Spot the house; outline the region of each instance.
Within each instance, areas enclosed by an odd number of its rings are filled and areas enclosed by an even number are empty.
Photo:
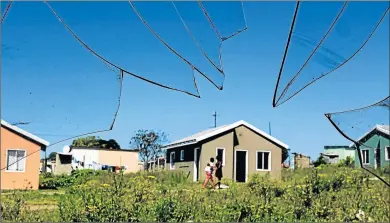
[[[289,148],[286,144],[244,121],[239,121],[234,123],[203,131],[171,143],[163,147],[166,151],[166,168],[170,170],[183,170],[187,172],[193,181],[204,180],[205,176],[204,170],[211,157],[215,157],[218,155],[222,158],[223,168],[223,178],[228,179],[232,179],[238,182],[246,182],[248,179],[248,175],[256,173],[264,174],[269,173],[274,178],[279,178],[281,174],[282,152],[282,148]]]
[[[139,151],[137,150],[113,149],[99,148],[77,147],[72,147],[65,147],[63,153],[59,153],[58,159],[59,157],[67,155],[71,155],[72,165],[75,169],[95,169],[95,170],[108,168],[123,167],[125,173],[135,172],[139,171]],[[56,163],[56,172],[60,171],[58,164],[62,165],[61,161]],[[66,168],[68,172],[70,167],[63,167]],[[65,173],[65,171],[61,169],[61,173]],[[64,161],[69,159],[63,158]],[[67,162],[63,163],[68,166]]]
[[[148,162],[148,169],[153,170],[163,169],[165,165],[165,157],[158,157],[154,159],[153,159]]]
[[[337,145],[333,146],[324,146],[324,152],[320,154],[323,156],[328,163],[337,163],[341,161],[341,160],[345,160],[347,157],[351,157],[354,161],[355,157],[355,148],[348,146],[340,145],[342,146]]]
[[[363,166],[373,168],[378,168],[388,166],[390,166],[390,131],[388,125],[377,125],[367,133],[357,140],[359,141]],[[355,165],[360,168],[360,164],[357,150],[355,150]],[[353,143],[349,146],[352,148],[355,148],[355,145]]]
[[[56,153],[55,166],[55,168],[53,172],[56,175],[68,174],[72,172],[72,154],[66,153]]]
[[[310,158],[311,157],[302,154],[296,153],[292,153],[294,156],[294,169],[307,168],[311,167]]]
[[[30,189],[37,190],[39,185],[40,161],[40,151],[45,151],[49,143],[46,141],[26,131],[3,120],[1,120],[1,181],[0,188],[1,190],[8,189]]]
[[[48,160],[42,159],[40,161],[40,173],[47,172],[48,173],[52,173],[53,171],[54,165],[52,164],[53,162],[52,160]],[[46,171],[45,170],[44,166],[45,167],[46,165]],[[55,160],[53,161],[55,162]]]

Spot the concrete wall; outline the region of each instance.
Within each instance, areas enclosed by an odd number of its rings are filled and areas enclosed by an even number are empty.
[[[71,156],[65,157],[63,156],[65,155],[56,154],[55,171],[54,169],[53,174],[57,175],[66,174],[70,174],[72,170],[72,161]],[[64,159],[70,159],[70,163],[64,163],[62,159],[66,158]]]
[[[200,161],[199,165],[200,173],[199,178],[202,182],[206,176],[204,170],[211,157],[216,158],[216,148],[225,148],[225,165],[222,169],[223,174],[223,178],[228,179],[233,179],[233,155],[234,131],[231,131],[212,138],[201,145],[200,156]]]
[[[84,168],[89,168],[88,165],[93,163],[94,162],[99,162],[99,154],[98,150],[86,149],[72,149],[70,153],[71,153],[74,158],[78,161],[85,161],[85,165]]]
[[[127,173],[140,171],[139,170],[139,165],[138,167],[139,158],[139,154],[138,152],[126,151],[104,150],[98,150],[98,156],[99,158],[98,162],[102,164],[116,166],[125,166],[128,168],[123,172]]]
[[[310,166],[310,158],[301,154],[297,154],[295,155],[294,156],[294,167],[295,169],[304,168],[309,168]]]
[[[41,146],[37,144],[2,126],[1,127],[1,167],[2,169],[6,167],[6,155],[8,149],[21,149],[26,150],[26,155],[32,154],[25,158],[25,172],[10,172],[6,170],[1,170],[1,189],[38,189],[39,183],[40,157],[40,152]]]
[[[355,150],[353,149],[345,148],[341,147],[339,148],[335,146],[335,147],[330,148],[326,148],[324,149],[324,153],[329,154],[337,154],[339,156],[338,161],[346,159],[349,155],[352,159],[355,159]]]
[[[282,153],[282,149],[277,145],[260,135],[244,126],[236,127],[236,134],[238,141],[238,145],[235,146],[235,149],[248,150],[248,171],[249,175],[256,173],[259,174],[263,174],[270,173],[271,178],[278,179],[280,178],[281,174]],[[256,160],[257,156],[257,151],[269,151],[271,156],[270,161],[271,169],[268,171],[261,170],[257,170],[256,166],[257,166]]]
[[[165,166],[165,170],[170,170],[170,154],[175,151],[175,161],[174,159],[175,166],[174,170],[179,170],[183,171],[187,173],[190,172],[189,180],[193,180],[194,173],[194,149],[198,147],[198,145],[187,145],[189,146],[180,147],[167,150],[166,155],[167,160]],[[180,158],[180,154],[183,149],[184,153],[184,158],[182,161]]]

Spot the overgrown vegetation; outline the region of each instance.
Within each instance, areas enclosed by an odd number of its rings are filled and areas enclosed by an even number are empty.
[[[357,222],[365,221],[390,222],[390,204],[389,189],[380,182],[371,180],[367,174],[360,170],[347,167],[327,166],[322,166],[318,168],[304,169],[298,171],[284,170],[281,181],[272,180],[266,175],[252,175],[246,185],[225,181],[231,188],[220,190],[204,190],[199,183],[194,184],[187,181],[187,174],[180,172],[160,172],[140,173],[125,175],[107,173],[85,176],[85,180],[77,181],[67,188],[65,194],[57,194],[57,203],[53,209],[45,209],[33,210],[28,205],[28,194],[37,192],[15,192],[9,193],[1,205],[3,210],[2,215],[4,221],[25,221],[97,222],[116,221],[145,222],[258,222]]]
[[[96,171],[85,169],[87,170],[79,170],[75,171],[70,175],[57,175],[57,176],[50,173],[45,173],[40,175],[40,182],[39,189],[51,189],[66,188],[75,185],[83,184],[92,179],[96,179],[100,176],[107,175],[107,171]]]

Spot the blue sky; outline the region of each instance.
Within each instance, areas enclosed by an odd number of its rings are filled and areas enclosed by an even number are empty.
[[[322,151],[324,145],[349,144],[331,125],[322,114],[363,106],[383,98],[389,94],[389,46],[388,15],[363,50],[342,67],[303,91],[291,100],[277,108],[272,108],[272,98],[295,5],[295,2],[244,2],[248,30],[223,43],[222,53],[225,76],[223,92],[219,90],[198,74],[197,83],[201,95],[200,99],[158,87],[126,75],[123,84],[121,106],[114,129],[110,132],[99,134],[103,138],[115,138],[123,148],[129,148],[129,140],[137,129],[153,129],[167,132],[169,140],[175,140],[214,126],[212,112],[218,111],[217,125],[227,124],[240,120],[244,120],[267,132],[271,121],[272,135],[289,145],[293,151],[306,154],[314,158]],[[53,143],[76,134],[108,128],[116,110],[118,91],[117,74],[111,71],[81,46],[59,22],[44,3],[15,2],[3,24],[2,37],[2,118],[8,121],[32,121],[31,125],[22,127]],[[113,62],[132,72],[148,78],[193,92],[192,73],[188,66],[170,52],[145,28],[128,3],[94,3],[58,2],[52,4],[59,14],[82,39],[98,52]],[[135,2],[137,9],[157,32],[185,56],[197,64],[217,82],[222,80],[189,39],[177,16],[168,4],[145,3]],[[359,32],[366,34],[369,26],[377,22],[378,13],[386,7],[386,3],[366,3],[350,10],[348,16],[324,45],[328,48],[332,48],[343,57],[348,56],[362,37]],[[297,20],[300,35],[315,41],[327,28],[343,3],[311,3]],[[213,61],[217,60],[217,40],[199,13],[192,12],[190,3],[182,3],[178,7],[196,35],[205,39],[202,43]],[[243,21],[238,8],[220,3],[208,8],[225,34],[243,27]],[[295,51],[287,58],[288,62],[283,82],[294,73],[308,53],[292,47]],[[327,69],[330,65],[322,66],[324,59],[313,57],[320,63],[308,66],[309,73],[302,73],[302,79],[297,79],[298,86]],[[69,141],[49,148],[48,152],[61,150]],[[233,14],[229,17],[217,10],[217,6]],[[369,8],[364,15],[356,13],[363,7]],[[315,10],[322,12],[321,16],[313,18]]]

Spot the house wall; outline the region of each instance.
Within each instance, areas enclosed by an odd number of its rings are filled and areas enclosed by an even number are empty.
[[[225,166],[222,168],[223,178],[228,179],[233,179],[233,152],[234,144],[233,146],[234,140],[234,130],[219,136],[214,137],[207,141],[202,144],[201,147],[200,161],[199,165],[200,171],[199,180],[202,181],[205,179],[206,175],[204,170],[211,157],[215,158],[216,156],[217,148],[225,148]]]
[[[26,155],[32,154],[26,157],[25,168],[25,172],[7,172],[5,169],[1,171],[1,182],[0,189],[38,189],[39,183],[40,157],[41,146],[19,135],[8,129],[1,126],[1,169],[6,168],[6,149],[26,149]]]
[[[170,171],[170,154],[175,151],[175,159],[174,161],[175,165],[175,169],[173,170],[180,170],[185,172],[186,173],[190,173],[189,179],[193,179],[194,161],[194,149],[199,146],[195,144],[193,145],[189,145],[187,146],[170,149],[168,149],[166,153],[166,157],[167,161],[166,160],[165,168]],[[180,154],[181,150],[184,150],[184,159],[180,161]]]
[[[139,161],[139,153],[137,152],[123,151],[101,150],[97,150],[99,159],[98,162],[105,165],[120,166],[126,166],[127,168],[124,172],[124,173],[137,172],[139,169],[138,163]]]
[[[54,172],[53,173],[53,174],[58,175],[66,174],[70,174],[72,170],[72,162],[70,159],[70,163],[62,163],[60,157],[62,157],[58,154],[56,154],[56,163],[55,167],[56,167]],[[69,156],[70,158],[71,160],[71,156]]]
[[[349,155],[353,160],[355,157],[355,151],[354,149],[338,148],[328,148],[327,150],[326,148],[324,153],[329,154],[335,154],[339,155],[338,161],[346,159]]]
[[[72,149],[70,153],[71,153],[74,158],[79,161],[85,161],[85,165],[84,168],[88,169],[88,164],[92,164],[94,162],[99,162],[99,153],[97,150],[85,149]]]
[[[383,167],[390,166],[390,160],[386,160],[385,155],[385,147],[390,146],[390,137],[387,136],[387,137],[383,134],[375,134],[371,135],[366,141],[365,139],[364,145],[361,145],[360,148],[361,150],[365,150],[365,149],[369,150],[369,164],[363,166],[373,168],[375,167],[375,150],[377,147],[379,142],[380,148],[380,159],[381,167]],[[355,150],[355,166],[360,168],[360,164],[357,150]]]
[[[271,178],[278,179],[280,178],[281,174],[282,153],[282,149],[277,145],[267,139],[244,126],[240,126],[235,129],[238,141],[238,145],[233,148],[236,150],[238,149],[243,150],[248,150],[248,171],[249,175],[256,173],[263,174],[270,173]],[[271,151],[271,171],[257,171],[256,168],[257,165],[256,160],[258,150],[265,151]]]
[[[305,168],[309,168],[310,166],[310,158],[307,156],[305,156],[301,154],[296,154],[294,157],[294,169]]]

